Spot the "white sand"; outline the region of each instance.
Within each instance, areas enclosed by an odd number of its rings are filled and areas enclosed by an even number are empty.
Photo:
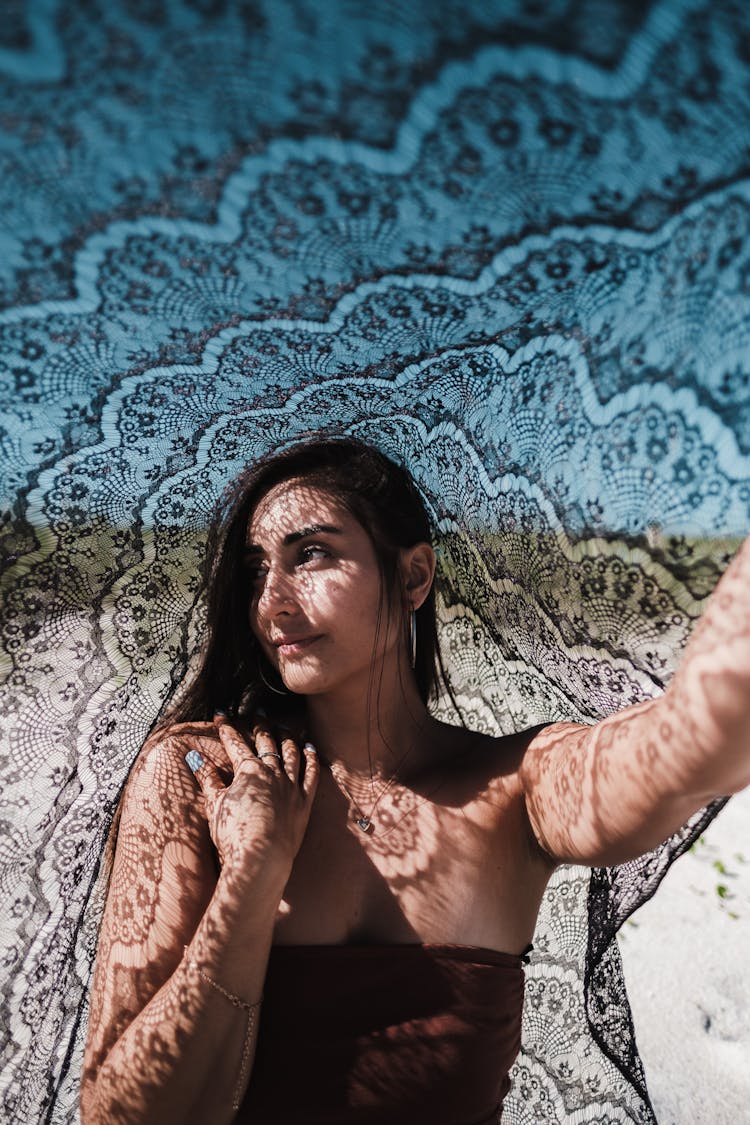
[[[621,931],[620,942],[635,1021],[638,1043],[645,1065],[649,1089],[660,1125],[738,1125],[750,1123],[750,789],[733,798],[691,851],[674,864],[653,900],[640,909]]]

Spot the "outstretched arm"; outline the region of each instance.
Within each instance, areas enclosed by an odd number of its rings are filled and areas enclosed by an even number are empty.
[[[631,707],[591,727],[559,723],[544,729],[530,742],[521,771],[527,809],[538,842],[554,860],[609,866],[644,853],[676,831],[689,817],[716,797],[731,795],[750,783],[750,538],[742,546],[713,593],[685,651],[680,667],[661,698]]]

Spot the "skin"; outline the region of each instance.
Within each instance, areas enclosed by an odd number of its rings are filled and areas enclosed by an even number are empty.
[[[562,723],[496,740],[443,725],[429,715],[419,698],[407,655],[405,609],[421,605],[434,576],[434,555],[426,543],[401,551],[399,587],[385,608],[375,553],[366,531],[325,491],[295,480],[272,490],[257,508],[248,526],[249,626],[289,688],[306,696],[306,732],[319,754],[259,718],[251,731],[226,721],[177,725],[145,744],[126,790],[95,975],[81,1102],[84,1125],[102,1122],[230,1122],[252,1068],[240,1065],[248,1018],[197,970],[246,1003],[260,998],[271,944],[414,943],[453,943],[517,953],[530,941],[544,888],[557,862],[609,865],[640,855],[664,839],[710,800],[750,784],[750,539],[740,550],[718,587],[665,695],[590,726]],[[205,761],[194,777],[184,762],[189,750],[198,750]],[[355,824],[357,812],[371,813],[375,831],[364,835]]]

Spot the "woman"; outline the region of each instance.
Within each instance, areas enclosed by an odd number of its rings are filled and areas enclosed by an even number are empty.
[[[613,865],[654,847],[714,797],[734,792],[750,782],[750,548],[746,543],[723,578],[666,694],[589,726],[565,722],[497,739],[439,723],[427,710],[438,661],[429,522],[409,475],[368,446],[341,440],[302,445],[253,469],[241,480],[208,553],[208,641],[192,688],[143,749],[123,797],[114,868],[98,954],[81,1103],[84,1121],[173,1122],[488,1122],[497,1120],[520,1035],[523,963],[546,882],[559,862]]]

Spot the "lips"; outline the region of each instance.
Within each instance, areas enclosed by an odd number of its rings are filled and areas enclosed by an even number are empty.
[[[286,656],[295,655],[305,651],[322,636],[316,633],[315,635],[293,636],[287,636],[275,639],[271,642],[278,652]]]

